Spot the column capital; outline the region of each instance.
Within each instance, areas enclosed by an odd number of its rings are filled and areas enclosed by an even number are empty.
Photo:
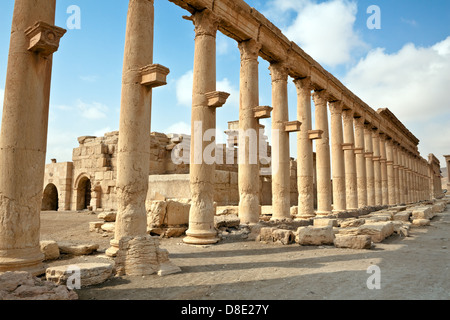
[[[345,109],[347,110],[343,110],[342,114],[344,119],[349,120],[353,120],[354,116],[354,110],[350,109]]]
[[[310,76],[303,78],[297,78],[293,80],[293,81],[296,86],[298,90],[301,89],[309,92],[313,90],[313,88]]]
[[[284,62],[272,62],[274,63],[270,63],[269,69],[272,80],[272,82],[279,81],[287,81],[289,69],[286,63]]]
[[[365,119],[362,117],[353,117],[354,121],[355,127],[363,128],[364,126]]]
[[[241,57],[241,61],[246,60],[256,60],[258,59],[260,50],[262,45],[260,43],[253,39],[249,39],[249,40],[242,41],[238,43],[238,47],[240,52]]]
[[[326,107],[329,97],[329,96],[326,90],[322,90],[318,91],[314,91],[312,95],[313,100],[315,105],[325,105]]]
[[[197,11],[190,17],[185,18],[191,20],[195,27],[195,35],[196,37],[205,35],[209,36],[216,37],[217,32],[219,24],[219,18],[212,12],[207,9],[201,11]]]
[[[328,103],[329,108],[332,115],[342,115],[343,109],[343,102],[339,100],[335,101],[333,101]]]

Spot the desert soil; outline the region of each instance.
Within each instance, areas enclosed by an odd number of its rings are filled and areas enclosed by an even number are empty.
[[[430,226],[411,228],[410,236],[405,238],[395,234],[381,243],[374,244],[371,250],[342,249],[331,246],[309,247],[296,244],[284,246],[280,244],[270,244],[246,240],[224,240],[215,245],[197,246],[182,244],[182,238],[161,238],[161,247],[169,251],[171,261],[182,269],[181,273],[163,276],[153,275],[142,277],[125,276],[112,278],[102,284],[76,290],[80,300],[282,300],[373,300],[377,299],[390,300],[450,300],[450,207],[433,218]],[[82,262],[106,261],[102,257],[113,236],[89,231],[89,222],[98,220],[96,215],[85,212],[41,212],[41,239],[84,244],[95,243],[100,245],[98,253],[89,256],[75,257],[63,255],[58,260],[46,262],[47,265],[75,264]],[[367,282],[372,273],[368,273],[368,267],[377,265],[380,271],[381,289],[368,289]]]

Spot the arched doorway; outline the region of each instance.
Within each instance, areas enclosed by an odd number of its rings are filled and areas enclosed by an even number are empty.
[[[41,209],[43,211],[57,211],[58,209],[58,192],[56,187],[53,183],[49,183],[45,188],[43,192],[43,196],[42,200]]]
[[[91,182],[89,178],[85,176],[79,180],[77,188],[77,210],[82,210],[87,209],[89,205],[90,207],[91,195]]]

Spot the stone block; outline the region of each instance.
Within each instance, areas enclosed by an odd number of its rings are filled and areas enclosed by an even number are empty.
[[[45,256],[44,260],[54,260],[59,258],[60,254],[59,248],[57,242],[52,240],[47,240],[43,241],[40,241],[40,250],[44,255]]]
[[[430,225],[430,221],[429,219],[425,219],[417,218],[418,219],[413,219],[412,221],[412,225],[415,226],[421,227],[422,226],[428,226]]]
[[[179,200],[180,201],[174,200],[166,200],[166,218],[164,222],[166,225],[171,226],[180,225],[184,225],[189,223],[189,218],[190,204],[187,200],[183,201]]]
[[[240,224],[240,220],[238,216],[233,214],[230,214],[226,215],[214,216],[214,224],[216,228],[227,227],[238,227]]]
[[[96,251],[99,247],[99,245],[98,244],[86,245],[81,245],[66,243],[60,243],[59,246],[60,253],[76,255],[76,256],[83,255],[87,255],[91,254]]]
[[[98,215],[98,219],[103,220],[106,222],[115,222],[116,218],[117,212],[111,211],[106,211],[108,212],[103,212]]]
[[[391,222],[381,222],[367,223],[367,222],[359,227],[358,228],[358,234],[361,235],[367,235],[371,236],[373,242],[375,243],[379,243],[383,241],[383,240],[393,234],[394,230],[394,224]]]
[[[115,231],[115,222],[106,222],[108,223],[103,223],[100,228],[104,231],[110,233],[114,233]]]
[[[334,243],[335,247],[339,248],[360,249],[371,249],[372,241],[370,236],[366,235],[348,235],[336,234],[334,241]]]
[[[100,221],[96,221],[94,222],[89,222],[89,231],[92,232],[100,232],[102,229],[102,225],[106,222]]]
[[[288,245],[294,243],[295,241],[295,237],[294,233],[290,230],[279,229],[275,229],[272,233],[272,238],[274,242],[278,242],[284,245]]]
[[[349,218],[351,219],[346,219],[340,222],[340,224],[339,224],[341,228],[345,228],[358,227],[364,224],[365,223],[365,219],[359,218],[361,219]]]
[[[433,211],[432,206],[428,206],[426,207],[419,207],[413,208],[412,213],[412,218],[415,219],[432,219],[434,216],[435,215]]]
[[[328,245],[333,244],[335,236],[332,227],[321,227],[308,226],[304,227],[299,227],[296,233],[295,242],[301,245]]]
[[[46,279],[59,285],[67,285],[69,280],[70,286],[79,285],[85,287],[102,283],[112,276],[113,265],[109,263],[79,263],[75,265],[66,265],[50,267],[46,269]]]
[[[401,211],[397,213],[396,213],[393,218],[394,221],[401,221],[408,222],[412,214],[412,211]]]
[[[338,225],[337,219],[323,218],[315,218],[313,221],[313,226],[318,227],[337,227]]]

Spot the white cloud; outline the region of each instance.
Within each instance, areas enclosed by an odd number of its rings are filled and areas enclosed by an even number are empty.
[[[167,129],[166,129],[162,131],[168,134],[170,133],[177,134],[182,134],[191,135],[191,128],[190,124],[186,123],[187,122],[180,121],[169,126]]]
[[[107,106],[103,104],[98,102],[86,103],[79,99],[76,103],[76,106],[78,110],[81,114],[81,116],[87,119],[94,120],[105,118],[107,117],[106,112],[108,111],[108,107]]]
[[[367,45],[361,40],[358,34],[354,29],[354,25],[356,20],[357,8],[356,2],[345,0],[334,0],[325,2],[317,3],[311,0],[303,0],[299,1],[289,0],[276,0],[270,5],[271,11],[268,12],[269,16],[273,16],[278,17],[283,15],[289,17],[289,13],[295,17],[282,28],[283,33],[292,41],[296,42],[303,49],[316,60],[320,63],[332,67],[350,62],[352,58],[353,50],[366,49]]]
[[[412,44],[407,44],[398,52],[391,54],[386,53],[384,49],[379,48],[372,51],[346,74],[343,80],[344,84],[364,101],[374,108],[386,107],[395,113],[397,117],[403,121],[425,121],[439,115],[450,115],[450,111],[448,107],[448,85],[450,81],[450,36],[443,41],[427,48],[416,47]]]
[[[216,82],[216,87],[218,91],[223,91],[229,93],[230,95],[227,99],[227,100],[224,106],[228,106],[230,105],[234,107],[239,108],[239,89],[236,88],[228,79],[228,77]]]

